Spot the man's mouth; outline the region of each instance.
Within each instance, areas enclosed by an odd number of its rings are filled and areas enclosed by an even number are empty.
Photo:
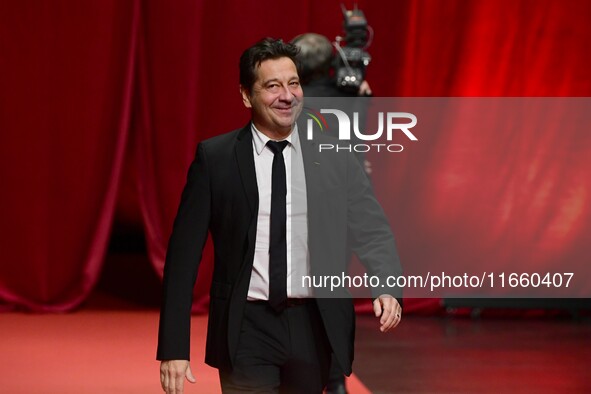
[[[289,106],[291,107],[275,107],[275,110],[279,112],[284,114],[288,114],[292,112],[293,108],[293,107]]]

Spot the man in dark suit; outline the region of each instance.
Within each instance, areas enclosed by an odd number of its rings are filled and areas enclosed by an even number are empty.
[[[201,142],[189,172],[169,244],[165,266],[157,359],[162,360],[160,376],[163,389],[168,393],[182,392],[184,380],[195,381],[189,366],[190,316],[193,287],[203,247],[209,230],[214,244],[214,263],[205,362],[219,369],[222,389],[225,393],[242,392],[287,393],[320,393],[326,383],[331,352],[347,375],[351,373],[355,322],[352,302],[345,288],[333,289],[300,285],[304,275],[324,277],[345,271],[347,241],[372,274],[384,279],[401,273],[393,237],[381,208],[375,199],[362,168],[350,153],[319,152],[318,145],[323,139],[307,140],[296,122],[303,106],[303,97],[296,66],[297,48],[280,40],[266,39],[246,50],[240,58],[240,87],[244,105],[252,111],[251,123],[244,128]],[[401,318],[400,293],[397,289],[372,289],[375,313],[380,319],[380,330],[385,332],[399,323]]]

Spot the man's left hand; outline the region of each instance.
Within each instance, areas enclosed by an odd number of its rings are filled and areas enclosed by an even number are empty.
[[[373,301],[373,308],[376,317],[380,317],[380,332],[386,332],[392,328],[396,327],[401,322],[402,309],[398,301],[390,295],[381,295]]]

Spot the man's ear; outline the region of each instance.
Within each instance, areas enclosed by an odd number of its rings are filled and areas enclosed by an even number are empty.
[[[249,92],[244,86],[240,85],[240,91],[242,98],[243,103],[246,108],[252,108],[252,105],[250,101],[250,96]]]

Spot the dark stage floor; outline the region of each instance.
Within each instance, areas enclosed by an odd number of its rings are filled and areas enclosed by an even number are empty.
[[[506,319],[436,318],[406,317],[401,325],[392,333],[382,334],[377,330],[375,319],[369,316],[358,318],[357,345],[355,371],[361,381],[375,394],[396,393],[591,393],[591,323],[587,320],[576,321],[570,318],[528,318]]]

